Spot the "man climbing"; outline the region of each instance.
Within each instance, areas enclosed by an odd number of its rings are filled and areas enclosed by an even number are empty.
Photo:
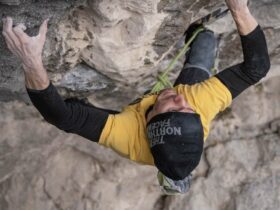
[[[140,163],[155,165],[159,171],[160,183],[167,193],[177,192],[182,193],[188,190],[191,173],[199,163],[203,149],[203,144],[208,135],[210,123],[218,113],[230,105],[232,100],[248,87],[255,84],[266,75],[270,67],[270,62],[264,33],[247,7],[248,0],[226,0],[227,5],[230,10],[240,35],[244,57],[244,62],[228,68],[211,77],[210,69],[214,66],[216,40],[213,33],[207,30],[200,33],[192,44],[191,49],[186,58],[186,63],[175,83],[174,88],[169,88],[157,93],[144,95],[141,100],[129,105],[120,113],[102,110],[84,103],[78,100],[63,100],[48,78],[47,73],[42,63],[42,53],[47,31],[47,20],[41,25],[38,36],[30,37],[24,32],[25,26],[20,24],[13,28],[11,18],[4,19],[3,34],[9,49],[22,60],[25,77],[26,88],[32,102],[42,115],[46,121],[69,133],[75,133],[100,144],[111,148],[123,156]]]

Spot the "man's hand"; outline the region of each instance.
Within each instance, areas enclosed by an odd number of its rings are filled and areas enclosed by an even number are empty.
[[[47,24],[48,20],[45,20],[41,26],[38,35],[33,37],[28,36],[25,32],[26,28],[24,24],[20,24],[13,28],[13,22],[12,18],[8,17],[5,19],[3,19],[3,32],[2,32],[9,50],[15,55],[19,57],[23,63],[24,69],[27,70],[37,68],[42,66],[42,52],[43,48],[46,38],[47,28]]]
[[[11,17],[6,17],[8,18],[3,19],[3,31],[2,33],[5,39],[8,48],[12,53],[20,58],[22,62],[25,75],[26,86],[31,89],[44,89],[49,85],[49,81],[46,70],[44,69],[42,59],[42,53],[44,45],[46,39],[47,27],[48,20],[45,20],[40,27],[38,35],[33,37],[28,36],[25,32],[26,28],[24,24],[20,24],[13,28],[13,21]]]
[[[237,26],[237,28],[240,34],[243,35],[247,35],[253,31],[257,26],[258,24],[257,22],[250,12],[249,8],[248,7],[248,0],[225,0],[226,3],[231,12]]]

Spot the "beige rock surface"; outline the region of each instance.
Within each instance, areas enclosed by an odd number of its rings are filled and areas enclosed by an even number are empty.
[[[267,77],[257,85],[247,90],[238,97],[226,111],[220,114],[212,124],[212,131],[206,144],[202,160],[194,175],[191,191],[184,196],[166,196],[161,193],[157,184],[155,168],[136,164],[117,155],[111,151],[76,135],[67,134],[48,124],[31,104],[26,94],[19,62],[8,52],[1,36],[0,43],[0,210],[120,210],[133,209],[140,210],[239,210],[258,209],[277,210],[280,205],[280,101],[279,70],[280,64],[279,5],[278,0],[251,1],[250,7],[264,29],[267,38],[272,67]],[[45,63],[50,75],[63,97],[88,97],[91,102],[104,107],[118,109],[140,95],[151,86],[158,71],[162,70],[174,55],[172,46],[179,47],[178,41],[191,21],[202,16],[219,5],[222,1],[199,0],[195,1],[151,0],[138,1],[134,0],[117,1],[101,0],[89,0],[87,1],[57,1],[45,2],[21,1],[20,6],[8,6],[3,3],[10,1],[0,1],[0,15],[10,13],[18,22],[25,21],[30,29],[28,33],[34,34],[42,19],[53,15],[44,54]],[[241,47],[231,16],[227,16],[209,26],[220,36],[219,50],[216,64],[219,69],[223,69],[242,60]],[[170,77],[174,79],[182,66],[180,62]]]

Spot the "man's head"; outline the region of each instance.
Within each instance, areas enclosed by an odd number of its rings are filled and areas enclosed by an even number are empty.
[[[178,94],[172,89],[166,89],[160,93],[155,104],[154,105],[152,110],[147,114],[147,132],[152,154],[154,158],[155,164],[160,171],[166,176],[175,180],[181,180],[188,176],[191,172],[198,164],[200,160],[203,148],[203,130],[201,121],[199,115],[194,112],[194,111],[185,99],[183,95]]]
[[[185,99],[183,95],[179,94],[176,93],[176,91],[170,88],[169,89],[165,89],[162,91],[160,93],[157,98],[156,102],[153,107],[153,109],[148,113],[147,118],[147,122],[148,122],[155,116],[162,113],[169,112],[180,112],[191,113],[195,113],[194,110],[193,110]]]

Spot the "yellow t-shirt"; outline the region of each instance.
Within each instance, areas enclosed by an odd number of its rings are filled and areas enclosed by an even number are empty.
[[[145,164],[154,165],[154,161],[150,150],[149,141],[146,135],[146,121],[145,114],[149,107],[155,103],[158,93],[144,95],[139,102],[128,106],[119,114],[113,115],[109,115],[109,117],[102,132],[99,142],[102,145],[111,148],[118,153],[123,156],[139,163]],[[193,85],[179,85],[173,88],[178,94],[183,94],[185,98],[194,111],[199,114],[202,122],[204,133],[204,141],[208,137],[210,124],[218,112],[222,111],[231,104],[232,98],[230,91],[216,77],[211,77],[211,78],[203,82]]]

